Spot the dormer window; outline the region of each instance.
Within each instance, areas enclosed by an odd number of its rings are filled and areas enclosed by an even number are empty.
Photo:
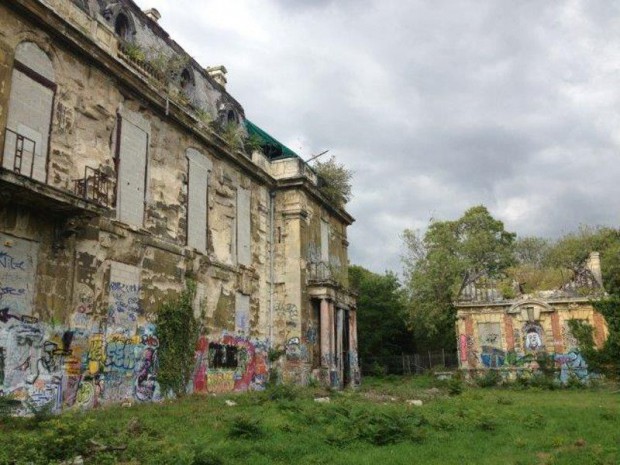
[[[189,91],[193,83],[192,80],[192,76],[190,70],[186,68],[182,72],[180,78],[180,83],[181,89],[185,91]]]
[[[116,34],[122,39],[126,41],[130,39],[130,27],[128,19],[126,15],[121,13],[117,17],[115,21],[114,29]]]

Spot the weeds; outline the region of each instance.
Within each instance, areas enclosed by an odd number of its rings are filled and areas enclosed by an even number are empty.
[[[228,437],[234,439],[259,439],[265,435],[264,428],[260,419],[251,417],[247,415],[243,414],[233,418],[228,433]]]

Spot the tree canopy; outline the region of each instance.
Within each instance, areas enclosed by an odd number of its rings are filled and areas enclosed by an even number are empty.
[[[405,245],[404,268],[409,311],[409,323],[413,329],[417,348],[449,348],[455,345],[454,327],[455,315],[454,302],[465,287],[469,284],[484,276],[494,277],[499,275],[515,262],[514,253],[515,234],[505,230],[502,222],[492,217],[486,208],[481,205],[468,209],[461,218],[451,221],[432,220],[424,236],[410,230],[405,230],[403,236]]]
[[[373,357],[379,357],[397,355],[411,351],[413,342],[412,334],[408,330],[405,323],[406,316],[404,294],[397,277],[393,272],[387,272],[382,275],[374,273],[360,266],[349,266],[349,277],[351,286],[359,292],[357,303],[358,345],[359,356],[363,361]]]

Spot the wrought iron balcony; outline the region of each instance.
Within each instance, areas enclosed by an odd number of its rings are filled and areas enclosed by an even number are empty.
[[[8,205],[15,204],[65,217],[77,216],[90,217],[108,214],[109,210],[113,188],[113,183],[108,176],[98,170],[88,167],[85,170],[84,178],[73,181],[73,191],[69,189],[63,189],[47,184],[47,161],[46,154],[42,152],[40,144],[28,137],[14,130],[7,128],[5,132],[5,139],[0,156],[0,205]]]
[[[37,159],[36,150],[36,141],[33,140],[11,129],[7,128],[5,132],[5,137],[4,148],[0,157],[0,166],[17,174],[33,178],[35,174],[35,160]]]
[[[74,193],[85,200],[94,202],[102,206],[107,207],[111,206],[111,194],[113,190],[113,183],[109,176],[108,176],[101,171],[88,166],[86,165],[83,178],[74,180]]]
[[[308,265],[308,280],[311,282],[327,282],[336,281],[336,277],[329,263],[324,262],[310,262]]]

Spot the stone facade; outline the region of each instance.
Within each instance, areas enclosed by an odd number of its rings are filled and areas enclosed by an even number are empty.
[[[17,0],[0,3],[0,293],[0,393],[38,406],[51,404],[55,410],[119,401],[147,401],[163,397],[157,382],[157,329],[153,323],[159,304],[183,290],[189,277],[196,283],[195,314],[203,326],[196,347],[196,364],[191,390],[204,393],[263,388],[272,367],[286,381],[306,383],[314,377],[338,388],[358,383],[355,298],[347,288],[347,228],[354,218],[320,194],[316,174],[297,156],[270,156],[243,148],[246,129],[244,108],[226,92],[221,74],[213,76],[190,57],[156,24],[157,15],[142,13],[131,0]],[[273,348],[285,352],[276,362],[268,359]],[[223,134],[232,126],[233,140]]]
[[[457,337],[460,368],[470,375],[492,369],[499,369],[507,376],[512,377],[538,370],[541,357],[558,372],[563,382],[573,375],[583,380],[589,376],[587,365],[579,352],[577,342],[570,331],[569,320],[580,320],[594,327],[594,342],[601,348],[609,333],[603,316],[596,311],[591,302],[604,295],[598,253],[592,253],[586,264],[573,279],[557,290],[543,291],[532,294],[522,294],[512,299],[504,299],[496,288],[474,284],[466,287],[457,305]]]

